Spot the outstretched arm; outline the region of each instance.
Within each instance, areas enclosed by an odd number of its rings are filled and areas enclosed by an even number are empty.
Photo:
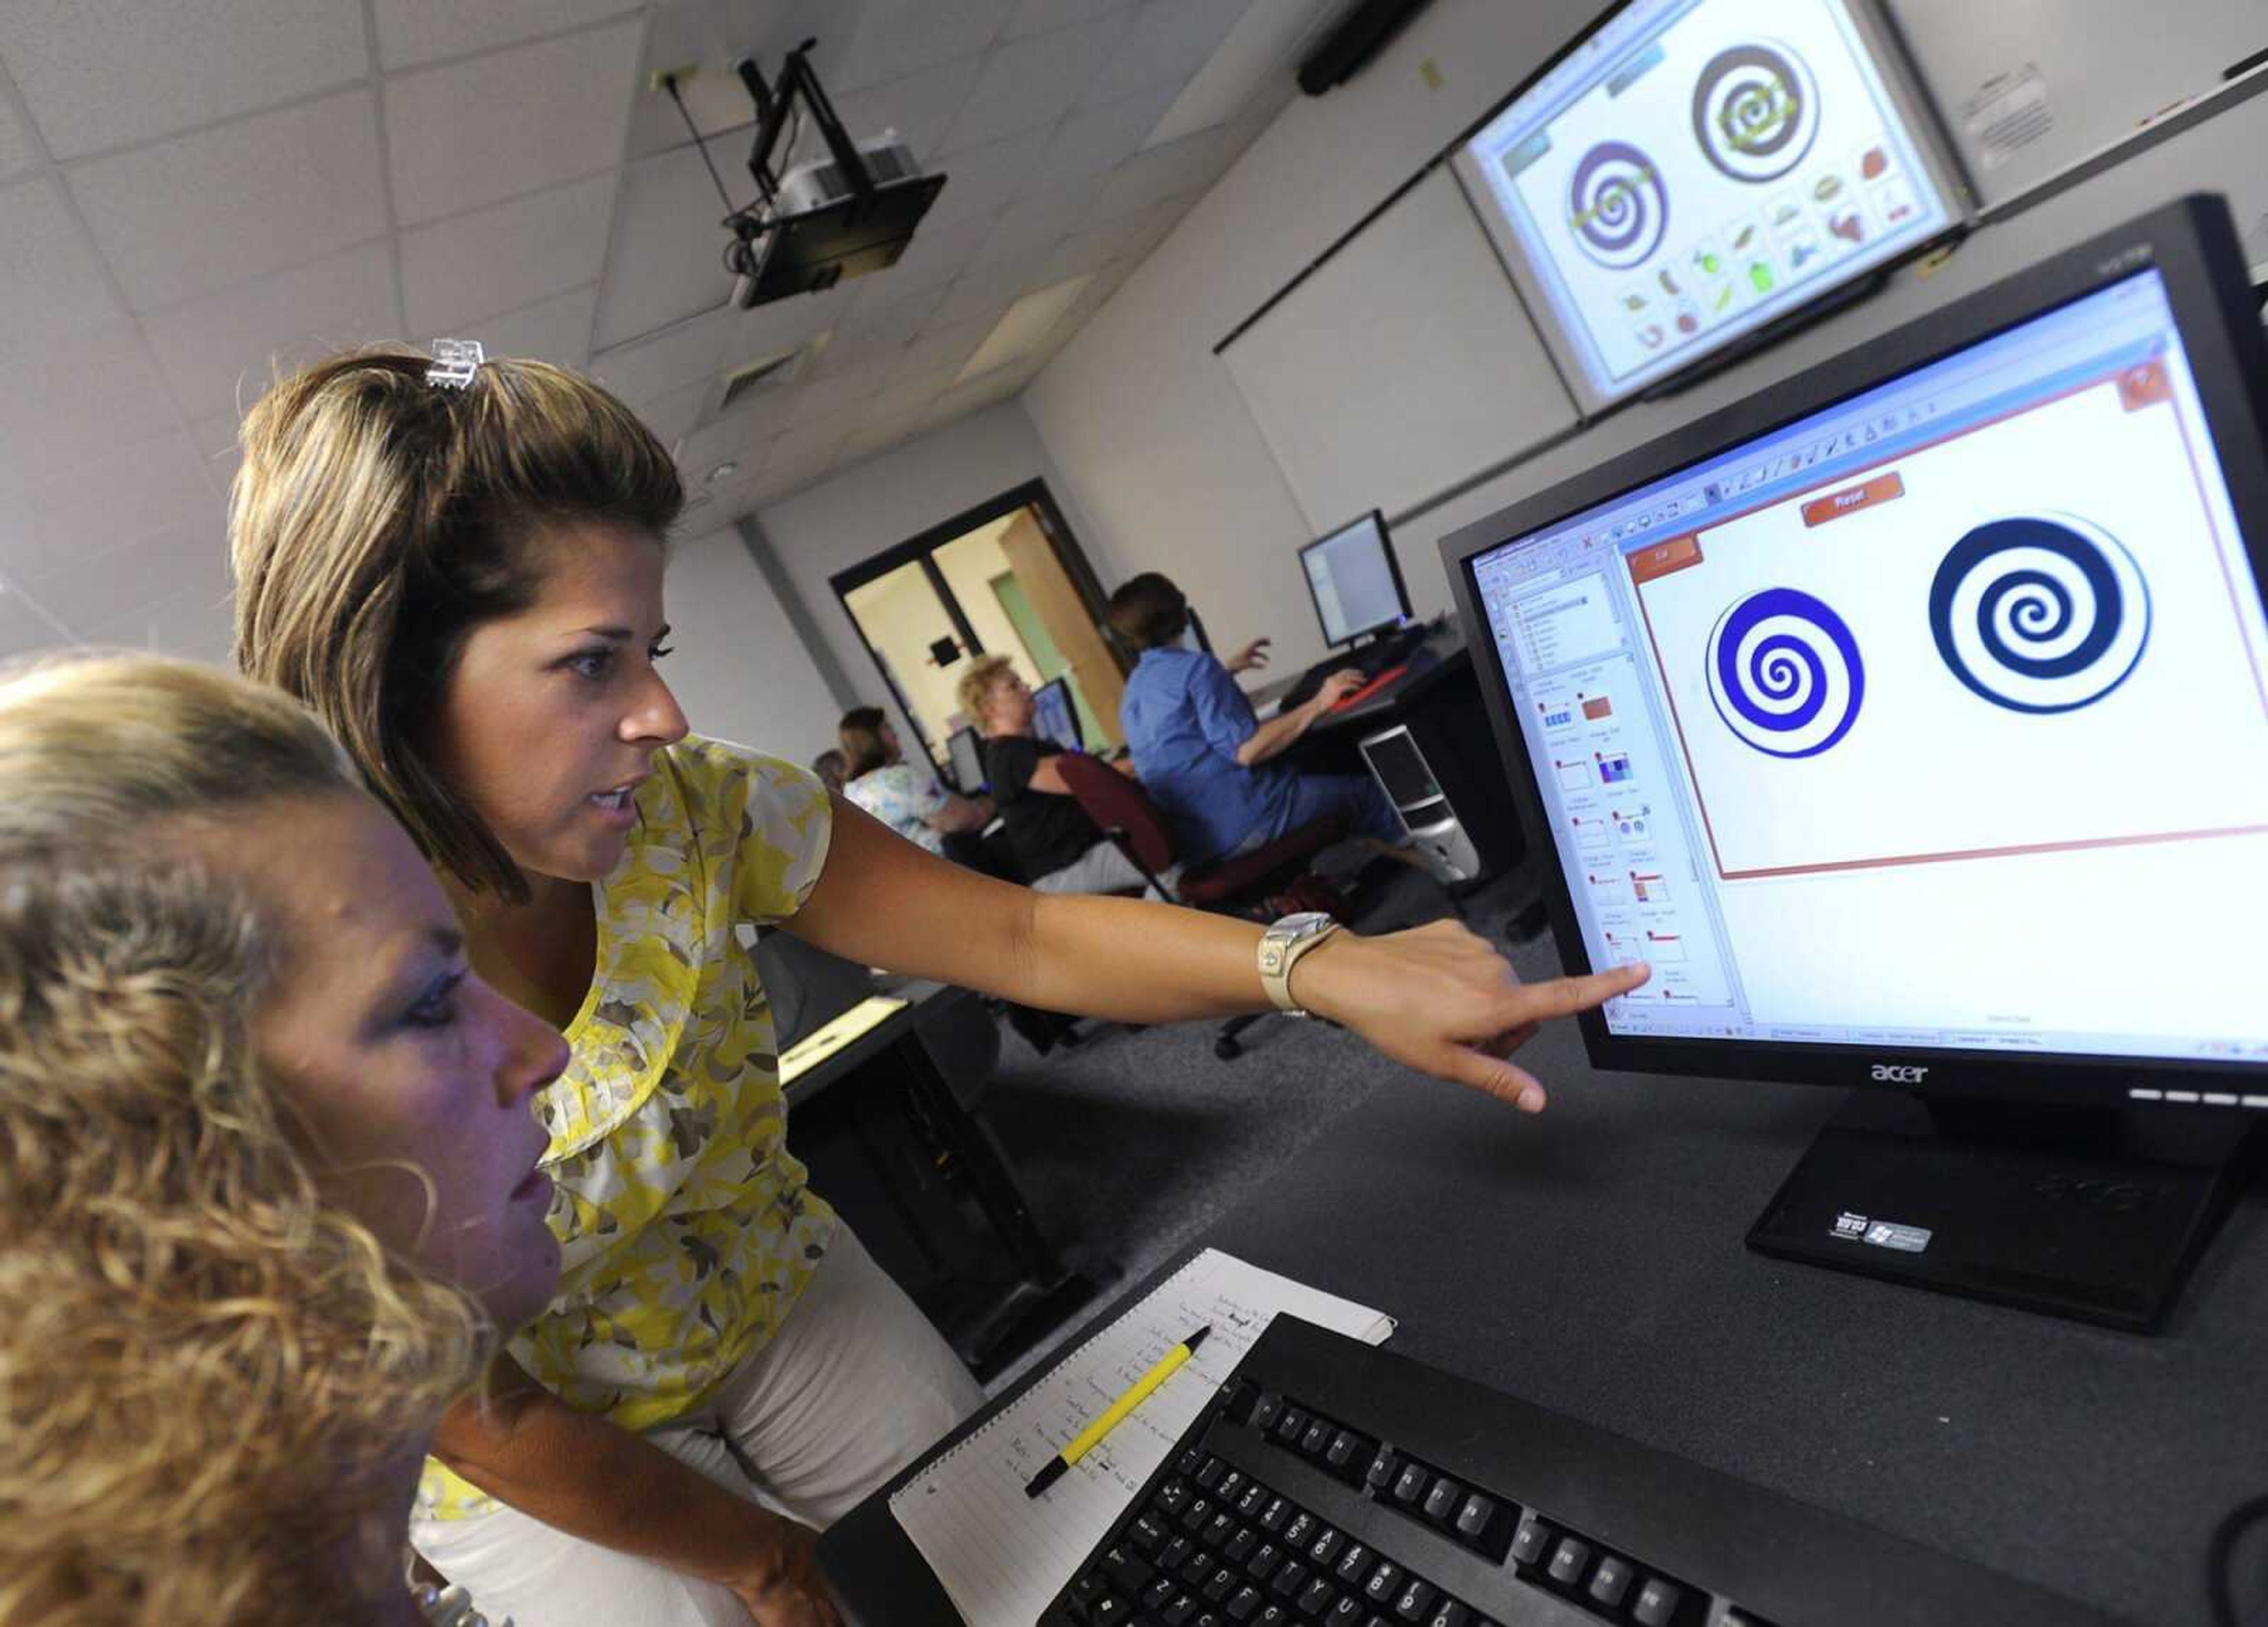
[[[1030,1005],[1139,1023],[1156,1023],[1270,1008],[1256,965],[1259,925],[1233,917],[1131,900],[1036,894],[938,860],[837,799],[829,858],[815,888],[785,928],[825,949],[862,963],[961,984]],[[1523,985],[1502,957],[1463,926],[1446,922],[1372,939],[1344,932],[1303,958],[1293,973],[1292,995],[1311,1011],[1343,1024],[1396,1060],[1539,1111],[1545,1103],[1542,1084],[1505,1056],[1543,1020],[1590,1008],[1644,982],[1643,967]]]

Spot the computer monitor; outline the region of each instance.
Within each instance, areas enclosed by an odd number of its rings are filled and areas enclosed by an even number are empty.
[[[1060,674],[1042,684],[1035,693],[1034,726],[1035,733],[1069,753],[1084,750],[1083,736],[1065,676]]]
[[[953,732],[947,740],[948,768],[957,790],[963,795],[974,796],[986,788],[987,781],[980,738],[974,728],[965,726]]]
[[[1599,1067],[1854,1085],[1852,1135],[1824,1135],[1750,1238],[1757,1248],[2135,1326],[2159,1315],[2224,1196],[2227,1145],[2268,1118],[2268,1006],[2249,924],[2268,919],[2267,346],[2244,301],[2243,254],[2224,202],[2186,198],[1463,530],[1442,544],[1497,736],[1533,828],[1551,836],[1546,903],[1572,968],[1647,961],[1652,982],[1582,1020]],[[2018,1163],[2052,1141],[2059,1163],[2004,1179],[1977,1118],[2014,1126]],[[2199,1141],[2192,1188],[2141,1162],[2137,1138]],[[2108,1208],[2040,1195],[2111,1192]]]
[[[1585,413],[1660,382],[1943,236],[1960,222],[1952,165],[1874,0],[1627,0],[1578,40],[1463,144],[1452,164]]]
[[[1300,560],[1325,641],[1336,648],[1409,619],[1411,609],[1381,513],[1375,510],[1301,548]]]

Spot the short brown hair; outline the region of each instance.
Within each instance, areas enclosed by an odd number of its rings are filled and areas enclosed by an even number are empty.
[[[957,683],[956,696],[962,710],[975,725],[982,726],[987,701],[995,685],[1004,677],[1012,674],[1012,663],[1010,656],[996,652],[979,656],[973,660]]]
[[[1114,593],[1108,603],[1108,615],[1111,629],[1138,652],[1165,646],[1182,638],[1189,623],[1186,598],[1170,579],[1157,572],[1145,572],[1130,578]]]
[[[524,902],[528,884],[484,820],[438,774],[428,748],[428,729],[473,629],[533,604],[541,578],[536,540],[548,526],[597,522],[620,525],[662,538],[682,508],[683,492],[670,454],[625,404],[580,375],[534,360],[484,362],[461,390],[427,382],[430,357],[409,348],[381,346],[335,355],[277,383],[247,416],[230,512],[231,561],[236,582],[234,656],[239,669],[306,702],[348,747],[369,784],[427,856],[471,888]]]
[[[844,779],[854,779],[888,763],[890,756],[880,733],[887,718],[880,707],[866,706],[854,709],[845,713],[838,725],[838,736],[845,760]]]

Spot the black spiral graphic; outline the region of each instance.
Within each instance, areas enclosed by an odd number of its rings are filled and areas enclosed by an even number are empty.
[[[1657,167],[1646,154],[1630,144],[1611,140],[1594,145],[1579,163],[1570,183],[1567,216],[1577,243],[1591,259],[1611,269],[1625,269],[1642,262],[1659,247],[1668,226],[1668,201]]]
[[[1820,127],[1815,83],[1801,56],[1783,44],[1755,42],[1727,48],[1711,59],[1701,73],[1692,98],[1692,130],[1705,157],[1721,173],[1736,180],[1754,184],[1775,180],[1795,167],[1809,151]]]
[[[2106,531],[2073,515],[2042,514],[2004,518],[1972,527],[1947,553],[1933,580],[1928,606],[1932,636],[1950,672],[1970,690],[1997,706],[2036,715],[2066,712],[2092,704],[2116,690],[2133,671],[2146,646],[2151,613],[2146,581],[2131,555]]]

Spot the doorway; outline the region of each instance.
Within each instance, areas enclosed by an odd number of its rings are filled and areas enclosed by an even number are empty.
[[[952,778],[946,744],[955,731],[977,721],[963,715],[955,690],[968,662],[982,654],[1005,653],[1020,676],[1035,688],[1057,677],[1064,679],[1086,746],[1098,750],[1119,744],[1118,715],[1125,676],[1123,663],[1103,626],[1106,598],[1043,481],[1034,480],[830,578],[831,585],[924,750],[940,772]]]

